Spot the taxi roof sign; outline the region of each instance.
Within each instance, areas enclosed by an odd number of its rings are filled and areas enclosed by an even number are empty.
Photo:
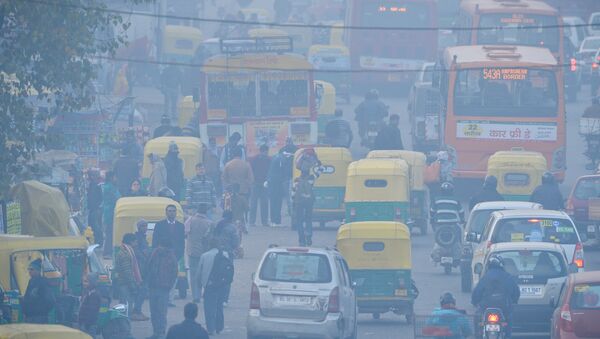
[[[221,53],[226,54],[262,53],[285,53],[293,51],[293,41],[291,37],[283,36],[278,36],[276,37],[267,37],[243,38],[221,39],[220,44]]]

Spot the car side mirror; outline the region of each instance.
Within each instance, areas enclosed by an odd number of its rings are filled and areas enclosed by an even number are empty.
[[[479,263],[478,264],[477,263],[473,269],[474,273],[480,275],[482,273],[483,269],[483,265]]]
[[[478,242],[479,238],[477,233],[473,232],[468,232],[466,236],[466,241],[471,242]]]
[[[579,268],[578,267],[575,263],[571,263],[570,265],[569,263],[568,269],[568,273],[577,273],[579,272]]]

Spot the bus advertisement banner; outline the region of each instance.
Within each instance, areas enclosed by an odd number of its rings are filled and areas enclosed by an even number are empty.
[[[463,120],[457,122],[457,138],[472,139],[506,140],[535,141],[557,141],[557,133],[558,129],[556,123],[528,123],[524,122],[514,123],[487,121],[477,121]]]
[[[273,154],[279,150],[284,145],[289,133],[289,125],[288,121],[278,120],[274,120],[272,121],[253,121],[245,123],[246,139],[246,146],[248,155],[255,155],[259,153],[259,149],[261,145],[268,145],[271,154]]]

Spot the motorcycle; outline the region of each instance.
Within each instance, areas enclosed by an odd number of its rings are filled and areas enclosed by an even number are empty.
[[[481,327],[481,333],[483,339],[500,339],[505,338],[507,325],[508,325],[501,309],[495,308],[487,308],[483,313],[483,318],[480,323]]]
[[[434,216],[435,224],[435,242],[433,250],[431,254],[431,258],[435,265],[440,265],[443,267],[446,274],[450,274],[453,268],[458,267],[461,261],[461,235],[462,229],[460,225],[462,224],[459,212],[452,210],[438,210]]]
[[[367,123],[365,135],[363,136],[361,141],[361,145],[370,149],[374,146],[375,140],[383,124],[381,121],[378,121],[372,120]]]

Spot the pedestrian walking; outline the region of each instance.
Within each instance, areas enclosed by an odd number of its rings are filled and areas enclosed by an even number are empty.
[[[50,311],[54,308],[56,301],[48,281],[42,274],[42,259],[35,259],[28,265],[28,271],[30,278],[22,302],[22,309],[24,317],[24,322],[38,324],[47,324]]]
[[[153,234],[152,244],[152,248],[157,248],[162,238],[163,239],[169,239],[170,248],[173,250],[177,260],[179,260],[183,257],[185,245],[185,229],[183,223],[176,220],[177,216],[177,207],[171,204],[166,207],[166,218],[156,223]]]
[[[266,189],[268,193],[269,199],[270,218],[271,226],[281,226],[282,220],[281,212],[284,196],[284,185],[287,178],[284,173],[285,168],[285,158],[281,149],[273,158],[271,161],[266,181]]]
[[[201,205],[207,205],[211,209],[216,207],[216,191],[213,183],[207,176],[205,167],[201,162],[195,165],[196,172],[196,176],[191,179],[188,183],[186,191],[186,199],[188,208],[195,210]]]
[[[213,182],[216,191],[217,197],[220,197],[223,193],[221,182],[221,173],[220,160],[221,150],[219,146],[217,145],[215,137],[210,137],[208,146],[204,146],[203,155],[203,163],[205,167],[207,177]]]
[[[161,79],[162,91],[164,96],[164,100],[165,112],[172,117],[177,117],[177,104],[179,96],[181,89],[181,82],[183,78],[183,74],[180,68],[174,64],[176,60],[172,59],[171,64],[164,69],[161,74]]]
[[[239,190],[240,194],[248,198],[250,197],[250,192],[254,179],[253,171],[249,163],[242,159],[242,153],[240,147],[232,150],[233,159],[228,162],[223,170],[222,181],[224,187],[230,187],[234,184],[238,184],[240,189]]]
[[[220,167],[223,172],[226,164],[234,158],[234,151],[239,150],[241,155],[240,156],[241,159],[245,160],[246,158],[245,150],[239,143],[241,139],[241,134],[235,131],[229,138],[227,144],[223,148],[221,152],[220,159]]]
[[[249,208],[249,203],[247,198],[239,192],[239,184],[233,184],[228,188],[226,196],[224,199],[224,211],[231,211],[232,215],[232,221],[238,230],[238,233],[240,237],[240,243],[241,241],[241,234],[243,233],[248,234],[246,219]],[[233,256],[239,258],[243,257],[243,252],[238,253],[237,249],[231,253],[235,255]]]
[[[152,170],[149,181],[148,191],[151,196],[157,196],[161,189],[167,187],[167,171],[163,161],[157,154],[151,153],[147,155],[152,166]]]
[[[177,278],[178,269],[177,262],[172,246],[171,239],[166,237],[161,237],[157,242],[148,262],[147,278],[149,291],[149,296],[150,312],[153,334],[149,339],[155,339],[164,338],[167,326],[167,316],[170,292],[174,285]]]
[[[223,308],[230,287],[233,280],[234,270],[233,262],[231,254],[222,247],[219,238],[213,238],[211,242],[211,249],[202,255],[200,261],[198,269],[198,281],[200,281],[204,290],[204,311],[206,324],[209,335],[222,332],[224,328],[224,315]]]
[[[173,325],[168,331],[166,339],[209,339],[208,333],[196,320],[198,313],[198,306],[194,303],[189,303],[184,306],[184,320],[181,324]]]
[[[142,313],[143,304],[148,295],[147,276],[147,266],[151,251],[147,239],[148,221],[142,219],[137,222],[136,242],[134,248],[133,246],[134,251],[142,277],[142,282],[135,297],[133,308],[133,316],[141,321],[145,321],[149,319],[147,316]]]
[[[114,166],[114,173],[116,180],[117,187],[121,196],[126,196],[130,189],[131,183],[135,180],[139,178],[139,163],[132,157],[130,152],[128,148],[124,148],[121,150],[121,154]]]
[[[300,176],[294,180],[294,183],[292,189],[292,198],[294,210],[292,217],[292,222],[297,230],[298,234],[299,244],[301,246],[312,246],[312,211],[315,197],[313,189],[315,178],[307,169],[303,169]]]
[[[103,237],[102,216],[102,204],[103,200],[102,193],[102,188],[99,181],[100,177],[99,171],[90,169],[88,172],[88,179],[89,181],[87,193],[88,220],[88,224],[91,228],[94,234],[94,242],[102,247],[104,241]]]
[[[217,239],[220,247],[225,251],[230,254],[232,259],[234,258],[234,253],[237,252],[241,245],[240,231],[234,224],[232,211],[228,210],[223,213],[222,220],[217,224],[213,232],[212,238]],[[228,305],[230,293],[230,286],[227,286],[225,292],[224,303]]]
[[[103,201],[102,207],[103,209],[103,215],[102,215],[104,231],[104,243],[103,254],[104,258],[111,258],[113,250],[113,222],[115,206],[117,201],[120,197],[120,194],[116,185],[114,173],[109,171],[105,175],[105,180],[102,187]]]
[[[179,157],[179,150],[177,145],[174,141],[169,144],[168,152],[164,159],[164,164],[166,168],[167,176],[167,186],[174,192],[175,196],[175,200],[179,201],[182,196],[183,191],[185,183],[183,168],[183,161]]]
[[[187,251],[190,270],[190,280],[193,302],[195,303],[199,303],[202,292],[201,286],[197,279],[197,270],[202,254],[208,250],[210,238],[214,226],[212,222],[208,217],[207,212],[210,206],[206,204],[201,204],[197,206],[196,212],[189,220],[189,232],[187,238]]]
[[[265,185],[267,178],[271,162],[271,159],[268,154],[269,150],[268,145],[262,145],[259,151],[260,153],[250,159],[250,163],[254,177],[254,183],[252,187],[250,206],[250,213],[249,222],[251,226],[256,226],[257,210],[260,204],[260,213],[262,226],[268,226],[269,203],[269,199]]]
[[[139,266],[134,250],[137,240],[135,234],[131,233],[126,233],[122,239],[122,243],[115,258],[115,269],[114,267],[115,281],[119,294],[121,303],[129,305],[128,309],[129,315],[132,320],[141,320],[133,315],[133,307],[137,293],[142,282],[141,272]]]

